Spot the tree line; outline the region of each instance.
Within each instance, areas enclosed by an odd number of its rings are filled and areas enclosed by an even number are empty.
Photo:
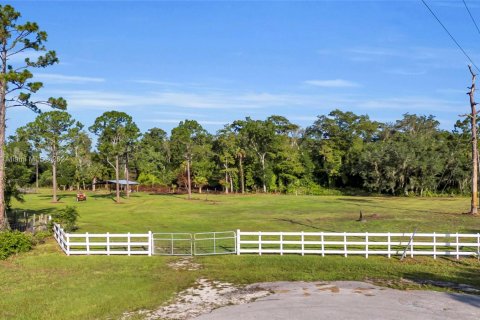
[[[255,120],[249,117],[227,124],[213,135],[194,120],[181,121],[169,134],[161,128],[152,128],[142,134],[130,115],[117,111],[104,112],[87,128],[65,111],[53,111],[42,113],[32,122],[17,129],[15,135],[9,137],[7,143],[7,189],[11,196],[20,196],[18,188],[35,185],[53,187],[53,201],[57,201],[56,192],[59,187],[79,190],[90,189],[100,180],[138,180],[141,184],[153,187],[164,186],[173,191],[181,189],[190,195],[193,188],[201,193],[207,188],[229,193],[262,192],[297,194],[322,194],[326,188],[335,189],[346,188],[395,195],[426,195],[436,193],[468,193],[470,180],[469,129],[467,121],[457,121],[452,131],[443,130],[433,116],[405,114],[402,119],[389,123],[374,122],[366,115],[335,110],[326,115],[319,115],[312,125],[302,128],[282,116],[273,115],[264,120]],[[96,136],[96,145],[94,149],[91,135]],[[119,201],[120,191],[117,184],[116,194]]]

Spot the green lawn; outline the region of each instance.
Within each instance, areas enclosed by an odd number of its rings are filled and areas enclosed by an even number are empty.
[[[242,196],[238,195],[194,195],[194,200],[186,201],[186,196],[135,194],[120,204],[115,204],[110,196],[105,194],[89,195],[87,202],[76,202],[74,193],[61,194],[61,204],[51,204],[48,192],[36,195],[27,195],[25,203],[15,203],[14,207],[20,212],[25,210],[46,213],[50,213],[67,205],[74,205],[78,208],[80,215],[78,232],[179,232],[223,231],[240,229],[244,231],[308,231],[411,232],[418,226],[418,232],[480,232],[480,219],[460,214],[469,210],[469,198],[408,198],[386,197],[307,196],[257,195]],[[357,223],[360,209],[368,223]]]
[[[0,292],[4,293],[0,302],[0,318],[25,319],[116,319],[122,312],[155,307],[165,302],[176,292],[189,286],[200,276],[239,283],[282,280],[350,280],[379,279],[392,280],[400,286],[399,278],[420,279],[432,279],[472,284],[480,288],[480,263],[476,259],[416,258],[401,262],[398,258],[372,257],[351,257],[329,256],[324,258],[317,256],[232,256],[196,257],[195,261],[204,267],[196,271],[175,271],[167,266],[167,262],[178,258],[164,257],[133,257],[65,256],[58,248],[55,241],[51,240],[32,251],[0,262]],[[469,209],[469,198],[409,198],[325,196],[321,197],[269,195],[229,196],[195,195],[195,200],[187,201],[184,196],[169,196],[137,194],[117,205],[106,195],[90,195],[87,202],[76,203],[73,192],[62,194],[61,204],[51,204],[47,192],[36,195],[26,195],[26,203],[15,203],[13,207],[23,212],[50,213],[67,205],[76,205],[80,213],[79,232],[189,232],[234,230],[238,228],[245,231],[393,231],[409,232],[418,226],[418,232],[480,232],[480,218],[461,215]],[[355,222],[361,209],[367,219],[366,223]]]

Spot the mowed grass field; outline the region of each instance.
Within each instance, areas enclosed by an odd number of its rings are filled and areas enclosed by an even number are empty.
[[[123,198],[121,204],[116,204],[109,194],[88,194],[87,202],[75,202],[75,193],[64,193],[60,195],[60,203],[51,203],[49,192],[27,195],[24,203],[15,203],[14,207],[20,214],[24,211],[49,214],[68,205],[76,206],[80,214],[78,232],[148,232],[200,232],[233,230],[240,229],[244,231],[306,231],[411,232],[416,228],[421,232],[480,232],[480,219],[461,214],[469,210],[469,198],[426,198],[315,196],[255,195],[218,195],[194,194],[192,200],[186,200],[186,195],[152,195],[144,193],[134,193],[129,199]],[[356,222],[362,209],[366,223]]]
[[[400,279],[428,279],[465,283],[480,287],[480,261],[472,258],[461,259],[418,257],[401,261],[397,258],[373,257],[367,259],[363,257],[319,256],[231,256],[195,257],[194,261],[203,265],[199,271],[181,271],[170,268],[167,264],[178,257],[65,256],[52,239],[47,244],[38,246],[32,251],[0,262],[0,319],[118,319],[124,311],[155,308],[167,301],[177,292],[192,285],[197,278],[202,277],[242,284],[265,281],[294,280],[362,280],[371,279],[400,287],[405,285]],[[86,202],[76,203],[74,193],[63,193],[59,204],[51,204],[48,191],[27,196],[24,203],[13,203],[18,212],[51,213],[68,205],[76,205],[80,214],[78,232],[195,232],[235,230],[252,231],[309,231],[410,232],[417,228],[419,232],[480,232],[480,218],[463,215],[469,208],[469,198],[410,198],[376,197],[255,195],[195,195],[193,200],[186,200],[186,196],[135,194],[121,204],[115,204],[110,196],[105,194],[89,194]],[[361,209],[367,222],[356,222]]]

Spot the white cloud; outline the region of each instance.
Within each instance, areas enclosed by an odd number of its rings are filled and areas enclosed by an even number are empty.
[[[47,81],[51,83],[59,83],[64,84],[68,83],[69,84],[73,83],[77,84],[86,83],[96,83],[105,82],[105,79],[103,78],[92,77],[74,76],[58,74],[44,73],[37,73],[35,76],[36,79],[44,81]]]
[[[196,118],[201,117],[205,117],[205,115],[199,113],[183,112],[162,111],[158,111],[154,113],[160,115],[174,116],[187,117],[194,117]]]
[[[377,63],[381,62],[386,63],[393,59],[396,65],[402,64],[410,69],[417,70],[455,68],[465,67],[466,63],[465,58],[460,51],[453,47],[428,47],[414,46],[408,47],[406,46],[394,48],[368,46],[366,47],[358,47],[348,48],[344,50],[349,60],[356,62],[373,62]],[[480,57],[471,52],[470,55],[475,60]]]
[[[19,64],[24,63],[25,59],[28,58],[32,61],[36,61],[39,57],[46,53],[45,52],[37,51],[24,51],[11,56],[10,55],[8,62],[10,63]]]
[[[398,68],[396,69],[387,70],[384,72],[391,74],[405,76],[417,76],[426,74],[426,71],[424,70],[420,70],[406,69]]]
[[[207,91],[198,93],[176,92],[172,91],[166,92],[151,92],[140,95],[132,94],[126,94],[114,92],[79,90],[64,90],[51,93],[55,96],[63,96],[68,102],[70,108],[105,109],[120,108],[143,107],[169,107],[199,109],[218,109],[225,110],[256,109],[274,107],[293,107],[317,104],[321,97],[316,96],[285,94],[257,93],[247,93],[225,92]]]
[[[431,112],[435,113],[439,111],[446,111],[463,110],[465,107],[465,102],[461,102],[461,98],[457,101],[438,99],[427,97],[400,97],[398,98],[389,98],[365,100],[358,103],[357,106],[366,109],[385,109],[396,110],[415,111],[419,113],[424,113]]]
[[[356,87],[360,87],[360,84],[350,81],[339,79],[335,79],[333,80],[310,80],[304,81],[304,83],[309,85],[321,87],[332,88],[337,88]]]
[[[165,81],[149,80],[143,79],[139,79],[141,80],[132,80],[132,82],[142,84],[153,85],[172,86],[182,86],[183,84],[181,83]]]
[[[463,101],[460,96],[459,99],[444,99],[436,97],[422,96],[385,96],[377,98],[373,98],[360,94],[286,94],[266,93],[213,92],[209,91],[192,93],[178,92],[153,92],[142,94],[133,94],[112,92],[79,90],[75,91],[48,92],[54,96],[62,96],[67,99],[70,111],[85,110],[105,111],[114,109],[142,114],[145,122],[152,122],[170,124],[176,124],[185,119],[194,119],[203,125],[220,126],[232,121],[234,116],[242,118],[247,115],[256,117],[277,114],[284,115],[292,121],[307,122],[315,121],[317,115],[325,114],[334,109],[349,110],[359,114],[368,113],[377,117],[392,115],[392,119],[406,112],[425,114],[444,112],[454,115],[461,113],[468,101]]]
[[[294,121],[315,121],[319,118],[316,116],[291,116],[293,117],[289,117],[289,120]]]
[[[434,90],[437,92],[441,94],[447,94],[456,96],[461,97],[466,95],[469,90],[469,89],[465,87],[465,89],[451,88],[444,89],[440,89]]]
[[[346,50],[349,52],[360,55],[373,56],[396,56],[401,55],[399,52],[388,48],[374,47],[356,47],[358,48],[353,48]]]

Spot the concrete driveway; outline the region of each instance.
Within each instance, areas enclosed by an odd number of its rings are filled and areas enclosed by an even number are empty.
[[[480,296],[473,295],[427,291],[404,291],[374,286],[368,283],[347,281],[333,282],[280,282],[260,284],[255,285],[272,291],[275,293],[247,304],[223,307],[196,318],[198,320],[260,320],[265,319],[272,320],[289,319],[315,320],[326,319],[330,320],[339,319],[402,319],[417,320],[433,319],[476,320],[480,319]]]

